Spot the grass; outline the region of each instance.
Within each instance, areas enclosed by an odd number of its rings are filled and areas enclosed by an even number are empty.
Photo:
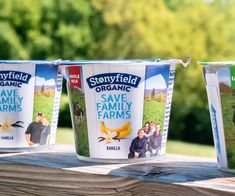
[[[174,154],[178,154],[192,156],[207,157],[214,158],[216,157],[215,150],[213,146],[197,144],[188,143],[186,142],[169,140],[167,143],[167,153]]]
[[[144,117],[143,121],[144,123],[148,121],[150,122],[153,121],[160,124],[161,127],[163,127],[164,116],[165,112],[165,104],[167,103],[163,102],[149,101],[150,102],[144,101]]]
[[[56,143],[63,144],[74,144],[74,139],[73,130],[69,128],[58,128],[57,130]]]
[[[37,115],[38,112],[42,112],[43,115],[47,117],[48,121],[51,122],[53,110],[54,104],[54,98],[53,96],[49,97],[43,96],[35,96],[34,100],[34,104],[33,119],[35,119]]]
[[[177,141],[173,141],[171,140],[167,142],[167,153],[174,154],[178,154],[192,156],[207,157],[214,158],[216,157],[214,147],[212,146],[196,144],[186,143],[188,142]],[[57,143],[62,144],[74,144],[74,140],[73,133],[72,129],[66,128],[58,128],[57,133]]]
[[[235,105],[234,98],[235,98],[232,93],[225,93],[223,94],[221,93],[222,110],[223,114],[224,134],[225,132],[226,148],[227,152],[228,164],[229,168],[235,168],[235,128],[233,124],[233,114],[234,110],[231,106]]]
[[[75,143],[77,151],[79,150],[79,154],[83,156],[89,156],[89,146],[88,141],[87,124],[86,115],[82,117],[75,117],[73,111],[73,119],[75,130]],[[76,102],[76,105],[79,104],[79,107],[83,109],[85,109],[85,99],[84,94],[78,91],[79,92],[74,92],[70,90],[70,97],[69,95],[70,103]],[[75,105],[72,104],[74,110]]]

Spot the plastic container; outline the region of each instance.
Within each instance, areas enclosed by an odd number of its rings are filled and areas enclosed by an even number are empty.
[[[5,61],[1,60],[0,63],[0,152],[13,152],[28,151],[42,148],[55,143],[58,116],[62,83],[62,75],[58,73],[58,68],[57,61]]]
[[[60,67],[67,81],[67,88],[69,96],[71,114],[74,132],[77,155],[79,159],[97,162],[133,162],[160,157],[165,154],[171,104],[173,89],[175,70],[175,64],[184,62],[173,59],[171,60],[142,60],[86,61],[68,61],[60,62]]]
[[[235,62],[198,62],[203,65],[204,78],[205,80],[208,99],[210,115],[212,127],[214,141],[217,157],[218,165],[221,170],[232,172],[235,172]]]

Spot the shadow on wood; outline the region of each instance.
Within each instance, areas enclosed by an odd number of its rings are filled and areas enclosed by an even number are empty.
[[[144,164],[105,164],[82,162],[77,159],[73,147],[58,145],[53,148],[39,152],[20,153],[0,154],[0,186],[2,195],[29,195],[33,194],[42,195],[132,195],[198,195],[210,194],[219,195],[226,193],[226,195],[234,195],[235,191],[235,179],[231,178],[234,174],[225,173],[218,170],[216,160],[211,159],[191,157],[172,155],[168,155],[163,159],[156,161],[150,161]]]

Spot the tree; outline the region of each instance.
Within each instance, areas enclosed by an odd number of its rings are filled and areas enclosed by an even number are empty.
[[[56,59],[60,58],[67,59],[72,59],[87,58],[88,47],[91,43],[92,37],[89,26],[89,18],[91,14],[91,4],[85,0],[79,0],[75,1],[69,0],[65,1],[61,0],[52,0],[44,1],[24,0],[26,1],[14,0],[10,1],[6,0],[1,0],[0,5],[2,10],[0,14],[0,50],[5,52],[0,54],[1,59]]]
[[[155,99],[155,88],[153,88],[151,92],[151,100],[154,101]]]
[[[49,0],[45,1],[23,0],[0,0],[0,59],[7,59],[92,59],[117,59],[184,58],[188,55],[192,55],[192,61],[187,70],[177,66],[170,127],[170,138],[183,139],[189,141],[205,143],[212,143],[212,139],[206,93],[202,75],[202,67],[197,64],[197,60],[208,61],[234,60],[235,54],[234,44],[235,40],[235,1],[223,0],[150,0],[146,1],[142,0],[117,0],[66,0]]]
[[[202,67],[196,63],[198,60],[205,61],[210,60],[214,61],[234,59],[235,49],[234,45],[235,37],[235,25],[232,25],[235,18],[234,6],[235,2],[231,1],[179,0],[149,0],[147,4],[146,1],[122,0],[117,1],[111,0],[94,1],[91,2],[95,8],[96,23],[92,26],[93,32],[99,32],[95,37],[96,42],[91,49],[91,55],[99,59],[117,59],[135,58],[139,59],[144,58],[184,58],[188,55],[192,55],[192,61],[190,65],[187,69],[177,67],[170,125],[170,138],[183,139],[189,141],[205,143],[212,143],[212,138],[206,93],[202,75]],[[99,25],[102,25],[102,30],[99,31]],[[195,133],[195,137],[191,136]]]
[[[45,89],[45,85],[44,84],[41,86],[41,91],[40,89],[41,92],[42,97],[44,94]]]

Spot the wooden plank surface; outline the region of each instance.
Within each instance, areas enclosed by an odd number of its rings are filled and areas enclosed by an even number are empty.
[[[72,146],[62,145],[57,145],[49,149],[43,151],[23,153],[8,153],[0,154],[0,185],[1,195],[191,195],[219,195],[223,194],[230,195],[235,195],[235,181],[234,174],[222,172],[217,167],[216,160],[204,158],[190,157],[175,155],[168,155],[159,160],[149,161],[147,163],[125,164],[112,164],[90,163],[78,160]]]

